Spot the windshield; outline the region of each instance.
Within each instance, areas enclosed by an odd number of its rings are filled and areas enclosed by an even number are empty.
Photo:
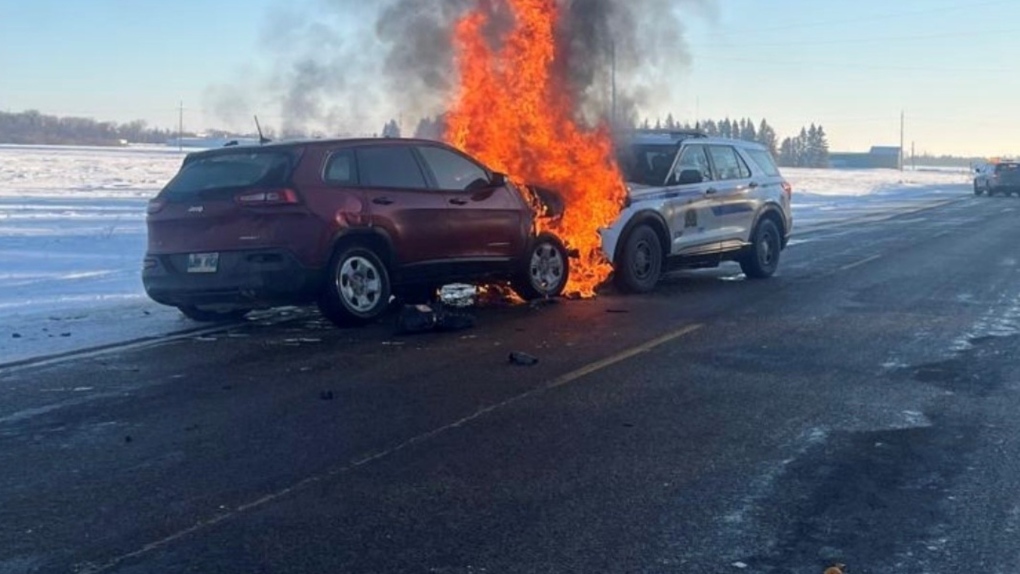
[[[675,158],[676,153],[679,148],[678,144],[630,144],[620,148],[618,152],[618,161],[626,182],[643,185],[654,186],[660,186],[664,185]]]

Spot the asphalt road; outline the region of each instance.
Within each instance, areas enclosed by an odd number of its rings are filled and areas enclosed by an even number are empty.
[[[850,573],[1011,573],[1020,561],[1020,366],[1015,349],[1020,331],[1019,199],[965,197],[960,200],[934,209],[798,234],[776,278],[762,282],[743,281],[736,266],[672,276],[648,297],[605,295],[594,301],[477,310],[478,327],[458,333],[395,337],[392,321],[358,331],[335,331],[311,314],[283,322],[255,322],[217,334],[0,371],[0,572],[268,572],[817,572],[839,561]],[[507,362],[511,351],[527,351],[541,360],[530,368]]]

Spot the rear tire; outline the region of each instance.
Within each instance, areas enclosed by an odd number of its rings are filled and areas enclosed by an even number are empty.
[[[334,256],[330,265],[326,283],[319,298],[318,306],[322,315],[339,327],[351,327],[360,326],[376,320],[388,310],[392,290],[389,273],[381,258],[370,248],[360,245],[353,245],[340,249]]]
[[[764,219],[756,226],[750,251],[744,255],[739,262],[742,270],[747,277],[753,279],[765,279],[771,277],[778,268],[780,258],[782,241],[778,227],[771,219]]]
[[[627,236],[614,270],[614,281],[620,290],[629,293],[647,293],[653,290],[660,280],[664,266],[663,247],[658,235],[649,225],[638,225]]]
[[[543,233],[534,238],[531,242],[523,260],[522,268],[511,280],[511,285],[516,294],[526,300],[533,300],[560,296],[569,281],[569,259],[567,251],[561,241],[554,235]]]
[[[242,320],[252,309],[237,309],[229,311],[215,311],[205,310],[195,306],[188,305],[178,306],[179,311],[186,317],[194,321],[207,323],[218,322],[229,322]]]

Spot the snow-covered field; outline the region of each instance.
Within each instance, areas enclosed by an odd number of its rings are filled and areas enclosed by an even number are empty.
[[[957,198],[970,190],[972,177],[967,169],[928,169],[920,168],[915,171],[901,171],[884,169],[862,170],[830,170],[787,168],[782,172],[794,187],[793,207],[797,230],[803,231],[818,226],[862,217],[879,216],[920,208],[935,202]]]
[[[178,151],[164,148],[93,148],[0,146],[0,363],[170,333],[195,327],[172,309],[153,304],[145,295],[139,278],[145,247],[145,204],[177,170],[183,157]]]
[[[163,147],[109,148],[0,146],[0,364],[141,338],[158,336],[198,327],[175,311],[147,300],[140,281],[140,267],[145,248],[145,204],[177,170],[184,156],[178,150]],[[883,216],[968,194],[970,180],[967,171],[820,170],[790,169],[783,171],[795,188],[794,209],[798,231],[858,217]]]

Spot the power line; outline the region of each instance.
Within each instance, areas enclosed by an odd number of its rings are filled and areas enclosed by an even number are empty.
[[[866,70],[916,71],[944,72],[994,73],[998,74],[1015,72],[1016,68],[948,68],[920,67],[909,65],[862,64],[847,62],[841,62],[833,60],[821,61],[761,59],[707,55],[698,55],[698,61],[721,61],[797,67],[818,66],[829,68],[854,68]]]
[[[848,39],[838,40],[802,41],[776,42],[769,43],[755,42],[754,47],[820,46],[829,45],[849,45],[875,43],[895,42],[952,38],[987,37],[999,34],[1013,36],[1017,30],[1013,29],[989,30],[974,30],[966,32],[952,32],[911,36],[904,36]],[[693,44],[691,48],[711,48],[737,46],[742,44],[738,41],[715,44]]]
[[[787,24],[779,26],[738,30],[727,30],[721,33],[754,33],[758,34],[762,32],[779,31],[840,24],[868,22],[904,16],[923,15],[951,12],[963,10],[971,10],[982,7],[1005,4],[1014,5],[1016,0],[991,0],[983,2],[967,2],[939,7],[931,7],[923,9],[885,13],[866,16]]]

